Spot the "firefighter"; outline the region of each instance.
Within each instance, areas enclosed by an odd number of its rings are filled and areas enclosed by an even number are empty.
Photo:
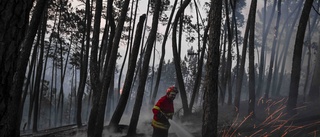
[[[174,86],[170,86],[166,91],[166,95],[160,98],[152,110],[154,115],[152,122],[153,130],[153,137],[168,137],[168,132],[170,125],[169,120],[170,118],[171,120],[174,113],[173,99],[174,100],[178,92],[178,89]]]

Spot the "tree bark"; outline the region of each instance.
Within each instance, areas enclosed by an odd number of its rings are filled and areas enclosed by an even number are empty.
[[[290,88],[289,92],[289,96],[287,104],[287,110],[289,115],[293,115],[297,113],[296,106],[297,105],[298,93],[300,79],[301,67],[301,57],[303,44],[304,40],[305,32],[307,24],[309,17],[310,12],[312,7],[313,0],[306,0],[303,8],[301,16],[299,22],[296,38],[294,48],[293,58],[291,74]]]
[[[90,39],[91,17],[90,4],[90,0],[86,0],[86,20],[86,24],[84,27],[83,37],[83,41],[86,40],[86,44],[83,43],[82,48],[81,56],[80,73],[80,79],[79,83],[77,101],[77,105],[76,103],[77,109],[76,117],[77,126],[80,127],[82,126],[82,114],[81,116],[82,110],[82,100],[85,88],[85,86],[87,78],[89,52],[90,43]]]
[[[228,87],[228,105],[231,105],[232,103],[232,84],[231,80],[232,62],[232,48],[233,34],[231,30],[229,15],[229,7],[228,0],[225,0],[226,17],[227,34],[229,34],[225,37],[228,37],[228,46],[227,61],[226,76],[226,80]]]
[[[249,116],[252,112],[252,117],[255,117],[255,76],[254,71],[255,73],[254,60],[254,46],[255,22],[256,10],[257,4],[257,0],[252,0],[250,8],[250,17],[248,21],[250,22],[250,26],[249,43],[249,103],[248,114]]]
[[[0,77],[3,82],[0,87],[1,95],[1,102],[0,124],[6,126],[1,126],[0,131],[0,136],[10,136],[15,137],[20,135],[20,123],[18,111],[21,101],[22,88],[24,81],[26,69],[32,46],[33,39],[36,34],[37,30],[39,24],[45,1],[38,1],[30,23],[29,30],[27,34],[25,40],[30,40],[31,44],[26,41],[21,46],[21,50],[19,47],[21,43],[24,38],[25,30],[27,23],[27,19],[29,15],[28,6],[28,2],[24,1],[12,1],[1,1],[0,5],[2,5],[0,8],[3,9],[0,14],[6,16],[1,16],[0,31],[0,63],[1,73]]]
[[[102,90],[101,89],[100,70],[98,65],[99,63],[97,59],[98,53],[99,38],[100,30],[101,13],[102,7],[102,0],[97,0],[96,3],[94,26],[92,42],[91,54],[90,59],[90,77],[91,85],[93,92],[93,104],[90,113],[88,124],[88,129],[87,136],[89,137],[93,137],[96,127],[95,127],[98,117],[97,119],[98,110],[99,106],[98,106]],[[90,29],[92,27],[90,27],[86,29]],[[88,10],[87,6],[86,9]],[[88,35],[90,34],[89,32]]]
[[[154,14],[153,13],[152,25],[151,30],[146,43],[146,51],[144,55],[143,64],[141,72],[139,78],[139,83],[137,91],[136,100],[134,104],[133,112],[131,118],[129,127],[127,135],[129,136],[137,134],[136,133],[136,129],[140,114],[141,107],[143,99],[144,92],[146,80],[148,76],[149,65],[151,53],[152,53],[153,45],[156,39],[156,37],[158,26],[159,18],[160,14],[161,0],[156,0]]]
[[[110,127],[115,129],[117,128],[122,116],[126,106],[130,92],[135,69],[136,67],[137,56],[138,56],[141,39],[144,22],[146,16],[145,14],[141,16],[140,15],[139,23],[138,21],[137,29],[136,33],[133,47],[131,52],[132,52],[129,62],[129,65],[125,81],[122,91],[122,93],[118,104],[113,114],[109,125]]]
[[[211,0],[211,2],[210,15],[209,20],[213,20],[210,22],[209,41],[208,52],[208,57],[206,69],[207,70],[206,79],[206,89],[204,94],[203,109],[203,114],[202,135],[204,137],[213,137],[218,136],[217,126],[218,116],[218,84],[219,78],[218,80],[219,73],[220,51],[219,52],[220,40],[220,36],[222,12],[222,1]]]
[[[244,35],[244,39],[243,43],[242,54],[241,63],[239,69],[239,73],[238,78],[236,84],[236,90],[234,103],[235,105],[235,109],[236,113],[239,113],[240,107],[241,94],[242,88],[243,76],[245,71],[244,70],[246,59],[248,43],[249,32],[250,28],[250,21],[247,21],[247,22]],[[248,18],[250,18],[250,14],[249,13]]]
[[[156,84],[155,82],[154,92],[152,93],[152,97],[150,103],[151,105],[155,104],[156,97],[158,92],[159,85],[162,72],[163,63],[164,63],[165,52],[165,48],[169,32],[169,27],[170,29],[172,18],[173,18],[174,10],[176,9],[177,1],[179,0],[175,0],[168,22],[165,32],[164,37],[162,44],[161,57],[160,56],[159,66],[157,71]]]
[[[47,10],[44,11],[42,15],[44,17],[40,18],[40,17],[38,18],[43,20],[41,20],[41,24],[39,28],[40,29],[38,34],[39,36],[39,40],[41,40],[41,44],[40,51],[39,59],[36,71],[36,77],[34,90],[35,98],[34,109],[33,126],[33,130],[34,132],[38,131],[38,127],[37,129],[38,123],[38,115],[40,111],[39,105],[40,107],[41,103],[41,99],[39,103],[39,92],[43,90],[43,86],[44,84],[43,82],[41,88],[40,86],[43,67],[44,45],[45,47],[44,40],[45,34],[47,22]],[[47,4],[46,0],[43,4],[43,6],[46,7],[45,9],[47,9]],[[41,95],[40,98],[42,97]]]
[[[92,122],[90,126],[90,133],[88,128],[88,136],[91,137],[93,136],[98,137],[102,136],[103,127],[104,119],[105,108],[107,100],[108,91],[111,81],[112,76],[114,72],[115,65],[117,60],[118,49],[122,31],[126,17],[126,13],[127,13],[130,0],[125,0],[122,6],[121,13],[120,17],[119,18],[118,24],[114,39],[112,44],[112,48],[110,58],[107,63],[108,65],[106,70],[103,71],[105,71],[102,82],[103,82],[101,91],[102,91],[100,95],[98,96],[96,104],[94,104],[91,111],[96,110],[96,112],[94,113],[90,113],[90,118],[96,117],[95,118],[95,120],[90,122]],[[94,55],[93,53],[91,56]],[[100,5],[99,7],[102,5],[98,4]],[[94,79],[94,77],[91,78]],[[97,70],[92,70],[95,71]],[[91,132],[93,131],[94,133]]]
[[[226,56],[225,58],[226,50],[226,44],[227,46],[226,41],[227,41],[226,37],[227,39],[226,32],[228,31],[223,31],[224,34],[222,35],[223,39],[223,47],[221,46],[223,49],[221,49],[222,53],[220,54],[222,54],[221,61],[221,67],[220,72],[223,74],[220,74],[220,81],[222,81],[218,84],[221,86],[220,93],[220,99],[221,105],[224,105],[225,101],[226,90],[227,78],[225,75],[226,75]],[[224,25],[224,29],[225,27],[227,25]]]
[[[39,101],[39,97],[41,98],[41,96],[39,96],[40,88],[42,70],[43,66],[43,59],[44,49],[44,45],[45,44],[41,43],[39,59],[36,71],[35,70],[36,76],[36,77],[34,89],[35,100],[34,105],[33,122],[33,132],[37,132],[38,130],[38,115],[39,105],[42,103],[40,102]],[[42,20],[42,23],[46,22],[44,21],[46,20]],[[43,35],[43,33],[38,33],[40,36],[40,34]],[[43,17],[42,19],[44,19]],[[39,32],[41,32],[40,30]],[[39,38],[40,40],[40,37]]]
[[[172,44],[173,54],[175,67],[179,90],[180,90],[180,94],[182,102],[183,110],[185,116],[189,115],[191,112],[189,108],[188,109],[188,104],[185,87],[184,82],[182,75],[180,61],[180,57],[177,48],[176,33],[178,21],[181,15],[184,11],[185,8],[187,7],[191,0],[185,0],[178,11],[177,11],[174,22],[173,23],[173,29]]]

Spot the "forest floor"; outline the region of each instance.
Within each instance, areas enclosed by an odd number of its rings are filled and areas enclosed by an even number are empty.
[[[291,137],[320,137],[320,104],[304,102],[306,103],[298,103],[297,114],[293,116],[286,115],[286,106],[287,98],[277,98],[279,99],[259,100],[255,108],[255,118],[250,113],[248,116],[248,102],[246,101],[241,102],[239,114],[234,114],[234,107],[226,104],[224,105],[219,105],[218,124],[218,137],[240,137],[251,136],[255,137],[266,136],[274,136],[278,137],[282,136]],[[171,126],[169,133],[169,137],[186,137],[185,135],[181,135],[181,133],[186,132],[190,133],[195,137],[202,137],[202,111],[197,111],[190,116],[181,118],[177,117],[173,119],[175,123],[180,126],[178,128]],[[80,129],[76,128],[72,128],[69,130],[65,129],[54,133],[44,134],[39,133],[31,135],[34,136],[59,137],[86,137],[86,127]],[[152,130],[150,117],[141,117],[140,120],[139,124],[137,128],[138,137],[150,137],[152,133]],[[105,129],[103,133],[103,137],[124,137],[126,132],[127,125],[120,125],[123,129],[123,133],[111,134]],[[29,135],[21,135],[25,137]],[[180,127],[186,131],[181,130]]]

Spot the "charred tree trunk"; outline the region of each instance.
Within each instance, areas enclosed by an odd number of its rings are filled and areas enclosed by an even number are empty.
[[[31,77],[34,71],[36,56],[37,56],[37,51],[38,47],[34,47],[32,52],[31,59],[29,66],[27,77],[26,80],[27,78],[27,80],[24,86],[22,99],[20,100],[22,101],[20,105],[20,109],[18,110],[22,111],[18,113],[20,113],[20,122],[21,122],[23,115],[23,113],[24,103],[27,96],[27,94],[29,94],[31,98],[31,90],[30,93],[28,93],[30,88],[29,86],[30,86]],[[29,109],[30,111],[31,100],[30,98],[29,102],[30,101],[29,105]],[[35,46],[37,46],[40,44],[35,44]],[[31,116],[30,119],[31,121]]]
[[[165,52],[165,48],[169,32],[170,26],[171,26],[171,22],[173,17],[174,11],[176,7],[177,3],[178,0],[175,0],[170,16],[168,22],[165,32],[164,37],[164,39],[162,43],[161,58],[160,56],[159,66],[157,71],[157,75],[155,84],[154,91],[152,94],[152,97],[150,103],[151,105],[155,104],[155,100],[158,92],[159,85],[162,72],[163,63],[164,63]]]
[[[93,33],[92,44],[90,60],[90,77],[91,85],[93,92],[93,97],[92,95],[93,100],[93,104],[91,109],[88,123],[88,127],[87,136],[89,137],[93,137],[94,135],[95,130],[97,127],[95,126],[98,118],[97,119],[98,110],[99,106],[98,106],[102,90],[101,89],[100,70],[98,65],[99,63],[97,59],[98,54],[98,50],[99,40],[101,15],[102,5],[102,0],[97,0],[96,2],[96,6],[94,20],[94,28]],[[89,15],[88,7],[86,6],[87,11],[87,15]],[[90,29],[92,27],[90,27],[86,29]],[[88,35],[90,34],[89,32]]]
[[[297,105],[298,93],[300,79],[301,65],[301,57],[303,44],[304,40],[305,32],[306,28],[313,2],[313,0],[306,0],[303,8],[301,16],[299,22],[294,49],[292,66],[291,75],[290,88],[289,92],[289,96],[287,104],[287,110],[289,115],[292,115],[297,113],[296,106]]]
[[[220,99],[221,105],[224,105],[225,101],[226,89],[227,82],[226,71],[226,56],[225,58],[226,51],[226,47],[227,35],[227,31],[223,31],[224,34],[222,34],[223,40],[222,55],[221,64],[221,68],[220,72],[222,73],[220,77],[220,81],[222,81],[218,84],[221,86],[220,93]],[[224,25],[224,30],[226,26],[227,25]]]
[[[77,114],[76,123],[77,121],[77,126],[80,127],[82,126],[82,114],[81,116],[82,110],[82,100],[85,88],[85,86],[87,78],[88,65],[89,55],[90,39],[91,17],[90,4],[90,0],[86,0],[86,11],[85,15],[86,20],[86,24],[84,27],[83,38],[83,42],[86,41],[86,44],[83,43],[82,48],[81,55],[80,74],[80,80],[78,90],[77,102],[76,107],[77,105],[77,111],[76,116]]]
[[[154,13],[153,16],[152,25],[151,30],[146,43],[146,51],[144,55],[142,70],[140,70],[144,73],[140,73],[139,79],[139,83],[137,91],[136,100],[134,104],[133,112],[131,118],[129,127],[127,135],[130,136],[135,135],[136,133],[136,129],[139,118],[141,107],[143,99],[144,92],[146,80],[148,75],[149,65],[150,58],[155,40],[156,40],[156,36],[158,27],[159,18],[160,14],[161,0],[156,0]]]
[[[39,95],[41,79],[41,75],[43,66],[43,56],[44,48],[44,44],[41,44],[41,48],[40,52],[39,59],[36,71],[36,77],[34,91],[35,98],[34,102],[34,106],[33,121],[33,132],[37,132],[38,130],[38,115],[39,105],[42,103],[40,102],[39,101],[39,97],[42,97],[40,96]],[[43,19],[42,23],[46,22]]]
[[[231,105],[232,103],[232,81],[231,77],[232,57],[232,45],[233,37],[233,33],[231,29],[230,21],[229,16],[229,7],[228,0],[225,0],[226,17],[227,34],[229,35],[225,36],[228,38],[228,46],[227,61],[226,76],[226,80],[228,87],[228,105]]]
[[[219,49],[220,43],[220,36],[222,12],[222,1],[211,0],[210,15],[209,20],[213,20],[210,23],[209,39],[208,54],[208,58],[206,68],[207,72],[206,77],[206,86],[205,84],[206,89],[204,94],[203,109],[203,119],[202,132],[202,136],[207,137],[211,137],[218,136],[217,126],[218,116],[218,83],[219,71],[220,53]]]
[[[39,103],[38,99],[39,101],[39,91],[42,91],[43,88],[40,88],[41,79],[43,67],[43,63],[44,47],[45,46],[44,41],[45,34],[47,22],[47,17],[46,13],[48,12],[42,12],[45,13],[41,16],[43,16],[41,23],[42,23],[40,29],[39,29],[41,33],[37,34],[42,37],[38,37],[41,38],[41,43],[39,59],[36,72],[36,76],[34,92],[35,96],[34,112],[33,123],[33,130],[34,132],[38,131],[37,125],[38,127],[38,121],[37,121],[39,116],[38,115],[39,110],[40,110],[39,106],[41,105],[41,99]],[[45,1],[43,6],[45,6],[47,2]],[[40,98],[42,97],[41,95]]]
[[[36,71],[38,52],[40,37],[40,31],[38,31],[38,36],[35,44],[33,48],[33,52],[37,52],[32,55],[33,56],[32,59],[34,56],[34,63],[32,63],[32,65],[30,69],[33,70],[32,75],[31,82],[32,80],[31,87],[27,90],[30,90],[29,95],[29,101],[28,118],[28,129],[30,129],[32,117],[34,105],[34,96],[35,98],[34,93],[35,77],[36,73],[35,73]],[[27,85],[26,87],[28,87]],[[23,105],[22,103],[21,105]]]
[[[94,118],[96,119],[92,119],[90,127],[90,132],[88,129],[88,136],[90,137],[94,137],[92,136],[98,137],[102,136],[105,109],[106,105],[109,86],[111,82],[112,75],[113,75],[116,62],[117,58],[118,50],[119,45],[122,31],[123,29],[124,23],[128,9],[129,4],[130,0],[125,0],[122,6],[121,14],[119,18],[118,24],[114,39],[112,44],[112,48],[110,58],[104,63],[108,64],[107,68],[105,68],[102,82],[103,82],[100,96],[96,96],[97,101],[96,103],[98,104],[94,104],[92,109],[91,111],[95,109],[97,111],[94,113],[90,113],[90,118]],[[94,30],[98,32],[99,32],[99,28],[100,27],[96,26],[97,30]],[[100,2],[99,7],[100,11],[101,10],[102,6]],[[95,55],[97,54],[93,54],[91,55]],[[94,77],[91,78],[94,79]]]
[[[187,99],[186,92],[182,75],[181,71],[180,58],[177,48],[176,33],[179,17],[180,17],[186,7],[187,7],[191,0],[185,0],[178,11],[175,17],[175,19],[173,23],[173,27],[172,46],[173,51],[174,61],[176,72],[178,84],[180,90],[180,94],[182,102],[184,115],[186,116],[190,114],[191,112],[189,108],[188,107],[188,103]]]
[[[250,17],[248,21],[250,22],[249,47],[249,103],[248,115],[252,114],[252,117],[255,117],[255,96],[255,76],[254,71],[255,73],[254,60],[254,46],[255,22],[256,10],[257,4],[257,0],[252,0],[250,8]]]
[[[235,109],[236,113],[239,113],[240,107],[241,94],[242,88],[243,76],[245,71],[244,70],[246,60],[248,41],[249,32],[250,28],[250,21],[248,21],[246,25],[246,27],[244,35],[244,39],[243,43],[242,54],[241,63],[239,69],[239,75],[236,84],[236,89],[234,105],[235,103]],[[248,18],[250,18],[250,14],[249,13]]]
[[[41,46],[43,46],[43,48],[45,48],[46,44],[45,46],[45,37],[47,30],[48,14],[47,16],[48,12],[48,9],[49,5],[48,7],[49,2],[47,2],[45,6],[45,7],[42,20],[41,35]],[[42,56],[41,58],[44,62],[45,63],[44,66],[42,66],[42,72],[43,70],[41,77],[42,75],[41,82],[42,83],[41,86],[40,91],[41,91],[40,95],[41,99],[40,97],[39,112],[39,114],[40,114],[42,98],[42,94],[44,90],[46,69],[47,65],[47,57],[44,57],[44,51],[45,49],[41,49],[43,53],[42,53],[43,55],[39,55]],[[39,120],[40,120],[40,116],[39,115]],[[48,50],[50,49],[49,47]],[[42,62],[41,66],[42,64],[43,64]],[[49,46],[50,48],[50,45]]]
[[[121,68],[119,73],[118,84],[118,92],[120,92],[121,86],[121,80],[123,72],[124,66],[126,65],[125,61],[126,62],[128,54],[129,54],[129,59],[130,61],[130,57],[132,46],[131,40],[132,42],[133,40],[133,36],[132,38],[133,33],[132,32],[134,31],[134,27],[131,26],[134,26],[135,22],[135,16],[133,20],[134,20],[133,24],[132,25],[132,20],[130,20],[129,23],[130,25],[128,29],[129,29],[128,36],[127,46],[126,49],[125,54]],[[131,3],[131,9],[130,13],[131,11],[130,18],[132,19],[133,17],[133,8],[134,10],[133,6],[134,2],[133,0]],[[131,31],[131,27],[133,28]],[[136,10],[137,12],[137,7]],[[138,1],[137,2],[138,4]]]
[[[4,82],[0,86],[0,98],[1,102],[0,125],[4,125],[0,129],[0,136],[5,136],[18,137],[20,134],[20,122],[19,117],[20,115],[18,110],[21,102],[22,87],[23,87],[26,69],[32,46],[32,41],[30,45],[28,40],[33,41],[37,31],[39,24],[44,5],[45,1],[38,1],[30,23],[29,30],[26,36],[24,43],[20,46],[24,38],[29,15],[28,6],[29,6],[27,1],[1,1],[0,4],[1,11],[1,15],[6,15],[1,17],[0,30],[0,58],[0,69],[1,67],[0,79]],[[12,11],[16,12],[14,15]]]
[[[146,15],[141,15],[137,27],[137,31],[135,37],[134,44],[131,52],[132,52],[129,62],[129,65],[127,73],[126,78],[120,99],[118,104],[111,118],[109,126],[112,128],[117,128],[122,116],[126,106],[130,92],[135,69],[136,67],[137,56],[138,56],[141,39],[144,22]]]

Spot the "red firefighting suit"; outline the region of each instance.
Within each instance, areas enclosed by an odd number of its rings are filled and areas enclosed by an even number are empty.
[[[169,99],[166,94],[165,96],[161,97],[153,108],[152,110],[154,114],[153,120],[152,121],[152,125],[154,129],[153,137],[166,137],[168,136],[168,132],[170,125],[168,119],[172,119],[172,117],[174,113],[173,100]]]

